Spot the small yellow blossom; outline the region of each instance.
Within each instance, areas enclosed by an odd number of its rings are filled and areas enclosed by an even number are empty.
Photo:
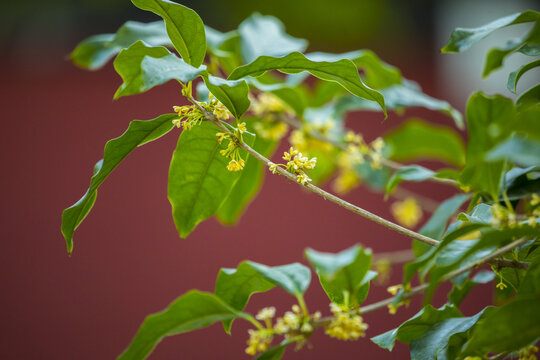
[[[269,168],[269,169],[273,174],[277,174],[278,173],[277,169],[279,165],[271,162],[268,162],[267,164]]]
[[[389,282],[392,269],[392,265],[390,261],[388,259],[384,258],[375,262],[375,270],[377,271],[378,275],[375,281],[379,284],[386,284]]]
[[[537,221],[536,217],[532,216],[528,218],[528,222],[529,226],[534,227],[536,227]]]
[[[247,123],[243,122],[238,125],[238,130],[240,133],[244,133],[247,129],[246,128],[246,124]]]
[[[417,202],[414,198],[410,197],[405,199],[404,201],[398,202],[393,203],[391,207],[391,211],[393,215],[400,224],[407,227],[414,227],[421,219],[422,215],[422,211]]]
[[[362,318],[359,314],[344,311],[339,305],[332,303],[331,302],[330,307],[335,317],[331,321],[325,328],[325,333],[330,336],[342,340],[356,340],[360,337],[365,336],[365,332],[369,326],[364,323]]]
[[[267,350],[271,344],[273,339],[271,332],[265,329],[261,330],[256,330],[250,329],[248,330],[249,336],[247,343],[248,347],[245,350],[246,353],[250,355],[254,355],[258,352],[263,352]]]
[[[396,285],[394,285],[387,288],[387,293],[388,291],[391,295],[395,295],[404,287],[400,284]]]
[[[233,172],[242,170],[245,164],[244,160],[240,159],[239,161],[232,159],[234,160],[230,160],[229,164],[227,166],[227,170]]]
[[[396,305],[392,303],[387,306],[388,308],[388,310],[389,314],[393,315],[397,313],[397,310],[398,308],[401,304]]]
[[[305,173],[302,173],[297,175],[297,182],[303,185],[305,185],[312,180],[312,179],[308,177]]]
[[[506,286],[508,285],[504,284],[504,283],[502,279],[503,278],[501,278],[499,283],[496,285],[497,289],[502,290],[503,290],[508,287]]]
[[[360,184],[360,179],[355,172],[351,171],[343,171],[337,176],[332,185],[333,188],[338,194],[343,195],[347,193],[354,188]]]
[[[271,113],[288,113],[291,111],[287,106],[281,99],[274,95],[270,93],[261,93],[256,99],[252,99],[252,104],[251,108],[253,112],[256,116],[263,117]]]
[[[537,356],[534,354],[539,351],[538,347],[534,345],[531,345],[518,351],[518,360],[537,360]]]
[[[256,316],[256,319],[264,321],[270,319],[272,319],[275,315],[276,311],[275,307],[265,307],[258,312]]]
[[[378,137],[371,143],[371,147],[376,151],[378,152],[382,150],[384,148],[385,144],[383,139],[379,137]]]

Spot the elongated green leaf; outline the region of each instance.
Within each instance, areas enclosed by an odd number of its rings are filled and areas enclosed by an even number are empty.
[[[273,347],[257,356],[256,360],[280,360],[282,357],[284,353],[287,346],[288,345],[292,343],[292,341],[288,340],[284,340],[280,345]]]
[[[502,48],[494,48],[489,51],[487,55],[482,76],[485,78],[494,71],[502,67],[504,61],[508,56],[517,52],[532,56],[540,55],[540,26],[536,26],[530,33],[521,38],[510,40]]]
[[[515,110],[513,102],[510,99],[497,95],[491,97],[480,93],[475,93],[470,98],[467,105],[467,121],[469,138],[475,140],[469,142],[467,150],[467,165],[464,169],[460,177],[460,182],[465,185],[469,185],[474,191],[484,191],[490,194],[494,198],[498,198],[499,185],[504,168],[504,161],[489,163],[484,161],[485,154],[496,145],[510,135],[511,128],[515,120]]]
[[[424,181],[434,176],[435,172],[421,166],[415,165],[410,166],[405,166],[401,168],[394,172],[394,173],[388,182],[386,188],[386,193],[388,194],[392,193],[399,184],[404,181],[412,181],[417,182]]]
[[[266,166],[257,159],[253,157],[249,157],[238,181],[225,201],[220,207],[216,214],[218,220],[224,224],[231,225],[236,223],[249,204],[258,193],[262,185]],[[270,158],[277,144],[274,140],[265,139],[261,137],[256,137],[255,141],[252,147],[259,153],[268,158]],[[261,120],[253,118],[243,118],[247,125],[248,131],[253,128],[253,124]]]
[[[306,49],[308,44],[307,40],[293,37],[286,33],[282,22],[278,19],[272,16],[264,16],[258,13],[254,13],[239,25],[238,30],[241,41],[241,51],[244,62],[248,63],[263,55],[270,56],[280,57],[296,51],[302,52]]]
[[[484,38],[496,30],[511,25],[529,22],[537,22],[540,18],[540,13],[532,10],[528,10],[521,13],[517,13],[506,16],[493,21],[485,25],[475,28],[456,28],[452,33],[449,42],[440,50],[444,53],[459,52],[466,50],[478,41]]]
[[[461,318],[462,316],[459,310],[455,307],[451,305],[445,305],[439,309],[435,309],[431,305],[427,305],[414,316],[402,324],[397,328],[372,338],[370,339],[380,347],[391,351],[393,349],[396,339],[404,343],[410,343],[421,338],[432,326],[446,319],[453,318]]]
[[[226,167],[230,159],[221,155],[219,151],[226,148],[225,142],[219,145],[215,134],[219,131],[212,123],[204,122],[190,130],[182,132],[172,158],[169,174],[168,197],[172,207],[173,217],[178,231],[181,238],[185,238],[196,226],[200,222],[214,215],[228,195],[240,177],[241,173],[228,171]],[[246,135],[243,140],[252,142]]]
[[[369,50],[359,50],[338,54],[319,52],[314,52],[306,54],[307,58],[313,61],[320,62],[320,61],[333,62],[343,59],[349,59],[355,63],[364,73],[363,79],[367,85],[376,89],[380,89],[401,83],[402,78],[401,73],[397,68],[382,61],[378,57],[375,53]]]
[[[184,333],[208,326],[220,321],[242,317],[246,315],[234,310],[213,294],[192,290],[178,298],[173,302],[163,311],[149,316],[145,319],[131,343],[125,351],[117,358],[121,360],[136,359],[144,359],[152,352],[155,347],[164,337]]]
[[[148,47],[142,41],[138,41],[127,49],[122,50],[116,58],[114,62],[114,67],[123,80],[123,84],[119,87],[114,96],[115,99],[128,95],[138,94],[147,91],[153,87],[164,83],[170,80],[175,79],[185,83],[193,80],[200,75],[206,72],[206,66],[195,68],[173,54],[163,47]]]
[[[243,310],[252,294],[267,291],[273,288],[275,284],[267,280],[256,270],[252,266],[246,262],[241,262],[236,269],[221,269],[216,280],[215,295],[221,299],[230,306],[235,309],[241,311]],[[223,325],[227,333],[230,333],[232,323],[234,319],[223,320]]]
[[[73,247],[73,234],[75,230],[88,214],[94,204],[97,194],[97,190],[107,177],[129,153],[139,146],[154,140],[162,136],[171,130],[173,126],[172,120],[178,116],[175,114],[164,114],[152,120],[145,121],[137,120],[132,121],[125,132],[119,137],[111,140],[105,145],[104,154],[104,158],[96,166],[94,170],[94,174],[91,179],[89,189],[77,203],[64,210],[62,217],[62,225],[61,230],[67,244],[67,251],[71,254]]]
[[[250,102],[248,98],[249,88],[247,84],[244,80],[240,81],[232,81],[212,76],[204,76],[203,78],[207,87],[210,91],[219,101],[225,105],[236,119],[240,120],[241,116],[246,112],[250,105]]]
[[[140,9],[150,11],[162,17],[166,26],[167,33],[173,45],[185,62],[195,67],[199,67],[203,62],[206,52],[206,42],[204,24],[196,12],[191,9],[184,6],[168,0],[132,0],[132,3]]]
[[[520,78],[528,71],[535,68],[540,66],[540,59],[538,59],[522,66],[516,70],[510,73],[508,78],[507,85],[508,90],[515,94],[517,90],[517,84]]]
[[[331,253],[319,252],[312,249],[307,249],[305,255],[315,269],[318,275],[322,286],[331,301],[338,304],[343,304],[347,305],[351,308],[358,306],[366,298],[368,287],[364,287],[376,274],[368,274],[371,264],[371,250],[363,248],[357,245],[338,253]],[[349,294],[347,299],[344,293]]]
[[[534,105],[540,103],[540,84],[534,86],[526,91],[521,95],[520,95],[516,101],[516,105],[519,107],[522,107]]]
[[[484,309],[475,315],[470,317],[449,318],[433,324],[419,339],[415,340],[410,343],[411,360],[428,360],[437,359],[442,352],[446,351],[452,336],[454,341],[456,336],[461,336],[463,340],[463,344],[466,340],[466,332],[472,328],[484,314]]]
[[[333,81],[338,83],[350,92],[356,96],[377,102],[381,107],[386,115],[386,110],[384,102],[384,97],[378,92],[368,87],[360,80],[357,68],[350,60],[344,59],[334,62],[315,62],[308,59],[302,54],[298,52],[294,52],[284,57],[278,58],[266,56],[261,56],[251,63],[240,67],[234,70],[228,78],[233,80],[238,79],[248,76],[259,76],[270,70],[278,70],[288,74],[306,71],[323,80]]]
[[[514,136],[500,143],[486,154],[486,160],[489,161],[508,160],[520,166],[535,166],[540,164],[540,142],[521,136]]]
[[[303,294],[309,285],[311,280],[311,272],[307,267],[299,263],[294,263],[286,265],[272,267],[249,261],[248,264],[266,279],[276,285],[284,289],[291,294],[297,296]]]
[[[539,337],[540,331],[540,297],[513,301],[491,312],[483,319],[478,324],[473,330],[469,341],[465,346],[464,355],[480,353],[501,353],[515,351],[529,344]]]
[[[469,214],[465,213],[460,213],[458,216],[458,220],[465,221],[472,223],[490,224],[493,216],[491,209],[492,206],[482,203],[474,207],[472,211]]]
[[[479,271],[471,280],[467,279],[464,283],[460,284],[454,284],[454,285],[450,293],[448,293],[448,299],[450,303],[458,307],[471,290],[478,284],[485,284],[491,282],[495,278],[495,274],[491,271]]]
[[[462,139],[456,132],[449,128],[440,126],[432,125],[419,119],[410,119],[401,126],[384,135],[384,140],[389,147],[391,152],[390,158],[397,161],[406,161],[427,159],[436,160],[441,160],[457,166],[463,166],[465,163],[465,147]]]
[[[76,46],[71,55],[71,60],[79,67],[91,70],[96,70],[100,68],[108,62],[113,57],[123,49],[127,48],[140,39],[151,46],[170,46],[172,45],[167,35],[164,22],[158,21],[148,23],[144,23],[133,21],[128,21],[117,30],[116,34],[102,34],[89,37]]]

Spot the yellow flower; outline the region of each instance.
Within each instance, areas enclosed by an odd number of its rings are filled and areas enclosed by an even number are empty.
[[[508,287],[506,286],[508,285],[504,284],[503,280],[502,282],[502,278],[499,283],[496,285],[497,289],[502,290],[503,290]]]
[[[247,130],[246,128],[246,124],[247,123],[243,122],[239,124],[238,127],[238,131],[241,133],[245,132]]]
[[[226,120],[230,118],[228,117],[232,117],[232,115],[229,111],[222,103],[219,102],[214,106],[213,113],[217,119],[222,120]]]
[[[232,171],[230,172],[238,171],[242,170],[245,163],[241,158],[239,161],[232,159],[227,166],[227,170]]]
[[[391,295],[395,295],[399,292],[398,291],[402,289],[404,287],[400,284],[396,285],[394,285],[387,288],[387,293],[388,291]]]
[[[256,319],[264,321],[267,320],[272,319],[275,315],[276,311],[275,307],[265,307],[258,312],[256,316]]]
[[[360,337],[365,336],[365,332],[369,326],[364,323],[362,317],[356,313],[346,312],[338,305],[331,302],[330,307],[335,317],[331,321],[325,328],[325,333],[331,337],[346,341],[349,340],[356,340]]]
[[[178,119],[176,119],[172,120],[173,125],[177,127],[178,128],[180,128],[182,125],[182,119],[180,118]]]
[[[278,173],[277,168],[278,168],[278,164],[272,163],[273,162],[268,162],[268,164],[267,164],[269,168],[269,169],[273,174],[277,174]]]
[[[305,185],[312,180],[312,179],[308,177],[305,173],[301,173],[297,175],[297,182],[303,185]]]
[[[378,137],[371,143],[371,147],[376,151],[378,152],[382,150],[384,148],[385,144],[383,139],[379,137]]]
[[[393,215],[400,224],[407,227],[414,227],[421,219],[422,215],[422,211],[415,199],[411,197],[404,200],[405,201],[397,202],[393,203],[391,207],[391,211]]]
[[[258,352],[262,352],[267,350],[271,343],[273,339],[272,334],[267,330],[258,330],[248,329],[249,337],[247,343],[248,347],[245,350],[246,353],[250,355],[254,355]]]

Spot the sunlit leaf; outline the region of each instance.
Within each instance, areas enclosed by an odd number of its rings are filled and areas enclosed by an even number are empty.
[[[212,76],[203,76],[206,85],[210,91],[219,101],[225,105],[236,119],[240,120],[241,116],[246,112],[250,104],[248,97],[249,89],[247,83],[244,81],[232,81]]]

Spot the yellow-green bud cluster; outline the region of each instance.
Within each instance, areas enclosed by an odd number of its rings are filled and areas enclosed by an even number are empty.
[[[329,151],[334,147],[329,143],[315,138],[310,134],[318,133],[324,136],[329,136],[330,131],[334,128],[334,122],[330,117],[321,123],[311,124],[309,123],[304,125],[303,128],[292,131],[288,141],[301,152],[307,153],[318,150]]]
[[[412,228],[418,224],[422,217],[422,210],[415,198],[409,197],[402,201],[392,203],[391,210],[392,214],[398,223],[406,227]]]
[[[406,300],[398,302],[397,304],[391,303],[387,305],[389,313],[389,314],[393,315],[396,314],[397,310],[400,306],[404,305],[408,306],[410,302],[410,299],[404,299]],[[411,289],[410,284],[408,284],[404,287],[400,284],[396,285],[394,285],[387,288],[387,292],[388,292],[392,295],[397,295],[399,291],[403,289],[406,291],[410,291]]]
[[[204,114],[197,106],[193,105],[186,105],[184,106],[173,106],[174,111],[178,114],[179,118],[172,120],[172,123],[179,128],[181,127],[185,130],[190,130],[194,126],[199,125],[205,118]]]
[[[218,143],[221,144],[224,140],[228,140],[227,148],[219,151],[222,156],[223,156],[231,159],[227,166],[227,170],[233,172],[242,170],[245,165],[245,160],[243,160],[240,154],[240,148],[237,141],[241,141],[241,134],[246,131],[246,123],[240,123],[234,134],[228,133],[221,133],[223,132],[216,133]]]
[[[271,330],[265,329],[253,330],[255,329],[248,329],[249,338],[247,342],[248,347],[245,350],[246,353],[250,355],[254,355],[258,352],[262,352],[267,350],[271,344],[273,339],[273,335]]]
[[[330,308],[334,316],[330,323],[325,327],[325,333],[331,337],[346,341],[349,340],[356,340],[361,337],[364,337],[368,326],[359,314],[348,311],[335,303],[331,303]]]
[[[539,350],[537,346],[533,345],[532,345],[518,351],[518,360],[537,360],[537,358],[536,354]]]
[[[208,105],[208,110],[213,113],[215,117],[219,120],[226,120],[233,116],[232,115],[228,109],[218,100],[214,96],[211,92],[209,95],[210,102]]]
[[[277,164],[270,162],[267,164],[271,172],[275,174],[278,173],[277,168],[281,166],[291,173],[295,174],[297,177],[297,182],[305,186],[311,180],[305,172],[305,170],[312,169],[316,166],[317,158],[315,157],[310,159],[306,157],[296,149],[294,147],[290,147],[289,152],[284,152],[283,159],[287,160],[287,164]]]
[[[260,118],[262,121],[255,123],[254,128],[258,135],[265,139],[279,140],[288,132],[288,126],[277,118],[279,116],[286,113],[290,113],[290,110],[282,100],[270,93],[262,93],[256,98],[250,98],[251,102],[251,109],[254,115]]]

